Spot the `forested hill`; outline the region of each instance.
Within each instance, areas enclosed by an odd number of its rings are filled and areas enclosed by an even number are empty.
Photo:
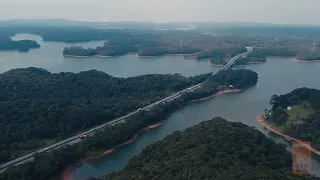
[[[277,144],[257,130],[237,122],[229,122],[221,118],[215,118],[211,120],[203,122],[182,132],[175,132],[164,139],[146,147],[139,155],[131,159],[128,164],[122,171],[108,175],[103,179],[108,180],[192,180],[202,179],[205,180],[209,179],[222,180],[258,180],[262,179],[267,180],[309,180],[318,178],[306,176],[293,175],[291,169],[292,161],[290,152],[286,151],[284,146]]]
[[[40,45],[35,41],[29,40],[25,40],[13,41],[11,38],[7,37],[0,37],[0,51],[10,51],[17,50],[23,52],[29,51],[31,49],[40,48]]]
[[[93,70],[77,73],[65,73],[53,74],[44,69],[34,68],[27,68],[25,69],[16,69],[0,74],[0,145],[0,163],[8,160],[23,152],[51,143],[56,139],[62,139],[67,137],[76,132],[81,131],[123,115],[167,96],[180,90],[203,81],[207,79],[208,75],[202,75],[188,78],[177,74],[171,75],[161,75],[153,74],[127,78],[122,78],[114,77],[99,71]]]

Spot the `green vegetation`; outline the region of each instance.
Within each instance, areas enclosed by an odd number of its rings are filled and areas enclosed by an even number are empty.
[[[2,85],[0,92],[0,155],[0,163],[9,160],[18,154],[11,154],[12,150],[21,152],[31,150],[46,144],[41,140],[53,140],[65,138],[75,133],[106,122],[154,102],[182,89],[204,81],[209,76],[206,74],[188,78],[182,76],[178,74],[172,75],[159,75],[153,74],[127,78],[116,78],[99,71],[93,70],[77,73],[68,73],[52,74],[44,69],[32,68],[16,69],[0,74],[0,82]]]
[[[176,75],[148,75],[130,78],[114,78],[101,72],[93,71],[83,72],[75,74],[71,73],[52,74],[44,70],[36,69],[19,69],[9,73],[12,80],[17,83],[37,82],[34,78],[40,78],[42,83],[52,83],[52,81],[64,81],[60,85],[56,84],[48,87],[59,87],[59,90],[36,86],[38,88],[32,88],[33,83],[29,83],[30,91],[39,90],[31,94],[24,88],[20,88],[22,92],[27,91],[30,97],[45,97],[46,89],[51,91],[55,97],[60,93],[65,91],[65,98],[69,97],[70,103],[76,98],[81,103],[81,97],[87,97],[89,102],[97,107],[100,105],[91,100],[89,96],[79,92],[85,92],[90,93],[99,103],[103,103],[105,109],[101,108],[101,113],[97,110],[83,103],[72,107],[86,107],[86,109],[82,108],[72,114],[74,118],[71,119],[65,124],[81,122],[83,123],[88,122],[88,117],[84,122],[82,119],[84,114],[97,113],[102,117],[108,113],[123,115],[124,112],[119,111],[129,105],[131,98],[132,100],[131,105],[137,108],[145,105],[137,106],[133,100],[138,98],[138,103],[143,100],[145,101],[160,98],[160,94],[174,89],[178,91],[185,84],[202,81],[208,78],[208,80],[200,89],[204,88],[206,93],[210,87],[215,89],[210,92],[213,93],[224,87],[227,83],[234,83],[235,88],[244,88],[255,84],[257,80],[256,73],[249,70],[226,71],[222,71],[212,76],[208,74],[194,77],[187,78]],[[4,173],[0,174],[0,179],[19,180],[38,180],[49,179],[58,175],[68,166],[76,161],[89,155],[100,153],[105,150],[125,142],[129,140],[143,128],[164,119],[173,112],[186,104],[193,99],[206,97],[208,94],[204,93],[200,94],[201,91],[191,91],[172,101],[164,103],[160,103],[148,110],[140,112],[126,119],[124,123],[113,126],[107,127],[103,131],[96,132],[94,136],[86,138],[82,143],[72,145],[49,152],[36,155],[35,160],[16,167],[10,167]],[[67,102],[62,102],[55,106],[50,106],[50,110],[59,109],[64,110],[68,104]],[[107,93],[113,93],[113,101],[109,101],[101,95],[105,94],[111,95]],[[44,129],[49,126],[42,126],[43,131],[48,135],[51,129]],[[14,79],[12,74],[18,74],[20,78]],[[6,124],[2,123],[2,129],[12,124]],[[17,98],[20,96],[15,92],[9,91],[6,93],[15,93]],[[34,123],[41,123],[40,119],[36,119]],[[121,98],[126,98],[126,102],[121,102]],[[31,108],[38,107],[31,104]],[[91,84],[85,84],[86,80]],[[6,154],[9,151],[1,151]],[[7,157],[4,153],[2,158]],[[80,86],[73,86],[78,83]],[[11,89],[8,86],[4,89]],[[35,113],[37,114],[47,114],[46,113]],[[61,118],[55,121],[60,122]],[[95,119],[100,119],[97,115]],[[23,78],[24,74],[28,77]],[[11,105],[7,110],[11,107],[16,107]],[[106,121],[107,117],[102,119]],[[99,83],[99,87],[95,86]],[[83,87],[91,87],[88,89]],[[6,132],[1,129],[1,132]],[[31,80],[27,81],[29,77]],[[11,80],[5,79],[9,82]],[[104,88],[106,85],[108,89]],[[101,94],[94,94],[97,92]],[[26,129],[25,127],[22,132]]]
[[[0,37],[0,51],[7,51],[18,50],[20,52],[27,52],[31,49],[40,48],[40,45],[35,41],[29,40],[25,40],[13,41],[11,38],[7,37]]]
[[[213,58],[215,59],[210,59],[210,63],[214,65],[223,65],[227,64],[227,61],[225,59],[219,58]]]
[[[142,56],[159,56],[167,54],[190,54],[185,58],[196,59],[227,58],[244,50],[244,46],[252,46],[261,57],[274,56],[295,57],[302,60],[319,60],[320,50],[317,43],[313,52],[312,50],[314,37],[316,42],[320,41],[320,36],[310,36],[317,31],[311,27],[289,27],[274,27],[275,29],[267,27],[260,28],[254,27],[245,27],[246,31],[244,33],[242,28],[236,27],[229,27],[223,31],[233,33],[222,36],[213,36],[209,34],[202,34],[198,31],[179,31],[175,30],[161,31],[157,31],[149,29],[141,28],[141,30],[127,29],[99,29],[76,26],[72,27],[59,26],[53,27],[49,27],[18,25],[13,26],[7,26],[1,27],[0,32],[1,36],[7,38],[17,33],[27,33],[40,35],[44,41],[73,42],[85,42],[99,40],[107,40],[106,44],[95,49],[93,54],[92,49],[77,48],[75,49],[66,48],[64,52],[66,55],[83,56],[99,55],[106,56],[111,56],[122,55],[131,52],[135,52]],[[20,51],[27,51],[27,48],[20,48]],[[222,29],[218,28],[213,31],[218,32]],[[284,29],[289,30],[288,34]],[[236,28],[240,30],[235,32]],[[256,33],[258,31],[262,32]]]
[[[239,69],[241,70],[233,70],[221,71],[218,73],[208,78],[208,81],[202,85],[203,86],[199,89],[194,90],[192,93],[188,93],[184,95],[184,98],[188,100],[200,99],[206,97],[210,96],[220,91],[227,89],[245,89],[250,87],[256,84],[258,80],[258,76],[257,73],[253,72],[254,71],[243,69]],[[230,88],[230,85],[232,85],[232,88]]]
[[[268,121],[276,125],[284,133],[301,140],[307,141],[311,141],[314,148],[320,149],[320,130],[319,132],[320,124],[320,91],[315,89],[299,88],[287,94],[281,95],[280,96],[276,95],[272,96],[270,103],[272,106],[270,113],[267,112],[265,116]],[[288,109],[286,108],[291,107]]]
[[[230,46],[223,47],[211,48],[213,49],[203,51],[198,53],[195,53],[194,55],[190,55],[189,57],[186,58],[201,59],[219,58],[228,58],[236,56],[236,55],[247,51],[245,47],[243,46],[238,46],[228,45]]]
[[[292,158],[290,152],[287,151],[284,145],[277,144],[257,130],[241,123],[235,122],[229,122],[221,118],[214,118],[209,121],[205,121],[182,132],[177,131],[168,136],[164,139],[146,147],[141,153],[130,160],[128,164],[122,171],[111,174],[102,179],[109,180],[147,180],[151,179],[156,180],[185,180],[204,179],[227,180],[236,180],[243,179],[257,180],[261,179],[268,180],[307,180],[316,179],[316,177],[297,175],[292,174],[291,170],[292,166]]]
[[[82,47],[74,46],[68,48],[64,48],[63,53],[63,55],[78,56],[92,56],[96,54],[95,50],[91,48],[86,49]]]
[[[316,52],[309,52],[297,55],[296,58],[296,59],[301,60],[305,60],[309,61],[320,60],[320,51]]]
[[[239,57],[241,58],[237,59],[233,65],[235,66],[240,65],[246,65],[252,63],[261,63],[266,62],[266,57]]]

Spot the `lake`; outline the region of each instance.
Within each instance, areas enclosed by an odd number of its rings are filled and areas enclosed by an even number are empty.
[[[38,49],[33,49],[25,53],[14,51],[8,51],[6,52],[0,51],[0,73],[16,68],[35,67],[43,68],[53,73],[66,72],[78,72],[92,69],[96,69],[117,77],[128,77],[146,74],[162,74],[171,73],[169,74],[179,73],[183,75],[188,76],[211,72],[216,72],[219,68],[211,66],[207,61],[184,60],[181,56],[166,56],[154,58],[137,58],[135,54],[130,54],[112,58],[100,58],[96,57],[80,58],[64,57],[62,54],[64,47],[74,46],[73,45],[86,47],[87,48],[91,47],[94,48],[98,46],[103,45],[104,41],[97,41],[85,43],[72,43],[74,44],[57,42],[44,42],[40,36],[25,34],[19,34],[12,37],[13,40],[19,40],[28,39],[37,41],[42,47]]]
[[[103,176],[114,171],[119,171],[128,163],[129,159],[141,152],[144,147],[154,142],[162,139],[167,135],[177,130],[183,130],[200,122],[206,120],[219,116],[231,121],[238,121],[250,126],[254,126],[259,130],[276,141],[288,144],[280,138],[269,135],[255,120],[256,116],[262,114],[265,108],[270,108],[268,104],[270,99],[273,94],[281,94],[289,92],[296,88],[303,87],[315,88],[320,89],[320,83],[318,79],[320,70],[320,63],[297,63],[288,58],[269,57],[267,63],[251,65],[248,67],[259,74],[259,79],[257,85],[243,92],[223,95],[216,98],[205,101],[190,104],[182,108],[169,116],[166,120],[163,126],[145,133],[140,136],[137,141],[132,144],[124,146],[114,153],[109,156],[92,161],[87,162],[72,173],[75,180],[83,180],[93,176],[98,177]],[[93,69],[100,70],[114,76],[125,77],[154,73],[179,73],[183,75],[188,76],[211,72],[216,72],[218,68],[209,65],[207,61],[184,60],[178,56],[166,56],[155,58],[138,58],[134,55],[128,55],[107,59],[94,57],[86,58],[66,58],[62,56],[63,47],[74,45],[78,45],[88,47],[95,47],[103,44],[103,41],[97,41],[93,42],[72,44],[52,42],[43,42],[39,36],[21,34],[11,37],[15,40],[26,39],[36,40],[42,47],[26,53],[13,52],[0,52],[0,73],[14,68],[31,67],[31,66],[44,68],[54,73],[63,72],[78,72]],[[313,173],[320,176],[320,163],[313,160],[312,163]]]
[[[245,91],[232,94],[228,94],[209,100],[190,104],[170,115],[166,120],[164,125],[143,134],[132,144],[124,146],[109,156],[95,160],[87,162],[73,172],[73,176],[74,180],[83,180],[93,176],[96,177],[103,176],[114,171],[119,171],[128,163],[129,159],[141,152],[144,147],[154,142],[162,139],[167,135],[177,130],[183,130],[188,127],[195,125],[202,121],[211,119],[219,116],[231,121],[236,121],[241,122],[250,126],[254,126],[259,130],[276,141],[289,145],[284,140],[268,133],[256,122],[256,116],[262,114],[265,108],[270,108],[268,103],[273,94],[281,94],[289,92],[296,88],[303,87],[316,88],[320,89],[320,84],[318,80],[320,69],[320,63],[297,63],[288,58],[269,57],[266,64],[255,64],[248,67],[259,74],[259,79],[257,85]],[[312,164],[313,173],[320,176],[320,163],[313,159]]]

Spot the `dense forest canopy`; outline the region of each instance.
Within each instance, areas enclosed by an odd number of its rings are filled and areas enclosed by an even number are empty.
[[[209,77],[207,81],[204,83],[200,89],[197,89],[190,93],[185,94],[184,97],[185,99],[190,100],[198,99],[210,96],[220,91],[228,89],[245,89],[255,85],[257,83],[258,79],[258,75],[256,72],[249,70],[243,69],[239,69],[241,70],[227,70],[221,71],[214,75]]]
[[[176,110],[185,105],[191,100],[205,97],[213,94],[200,93],[197,91],[191,91],[188,93],[184,94],[175,100],[164,103],[160,103],[149,110],[141,111],[135,115],[125,119],[124,123],[113,126],[106,127],[103,131],[96,132],[94,136],[86,138],[83,142],[55,150],[52,152],[43,153],[35,156],[35,160],[17,167],[12,167],[6,170],[4,173],[0,174],[0,178],[14,180],[38,180],[49,179],[57,176],[69,165],[86,156],[103,152],[107,149],[112,148],[117,145],[125,142],[129,140],[143,128],[150,125],[165,119],[169,115]],[[188,78],[193,82],[198,81],[209,80],[200,89],[204,88],[206,92],[210,88],[214,89],[210,93],[214,93],[222,88],[227,84],[234,83],[236,88],[243,88],[255,84],[257,80],[257,74],[250,70],[232,70],[228,71],[221,71],[214,75],[207,74]],[[32,69],[25,69],[26,72],[17,70],[14,72],[20,75],[29,74],[31,70],[34,77],[42,74],[50,76],[54,75],[44,70],[38,69],[35,71]],[[100,79],[99,76],[107,76],[106,74],[94,71],[96,72],[95,78]],[[8,151],[3,151],[0,157],[4,158],[8,157]],[[84,73],[91,73],[87,72],[83,72],[75,75],[81,74],[86,77]],[[130,78],[131,81],[138,77]],[[62,73],[70,75],[73,73]],[[110,112],[117,112],[117,109]],[[239,80],[239,84],[234,82]],[[174,77],[179,75],[170,75]],[[217,81],[216,85],[213,81]],[[179,76],[179,78],[188,79],[181,77]],[[155,81],[154,84],[159,84]],[[136,83],[134,88],[137,88]],[[92,80],[89,76],[88,79]],[[60,74],[54,74],[57,76]],[[112,78],[110,75],[108,78]],[[192,94],[189,97],[188,94]]]
[[[234,180],[245,179],[256,180],[260,179],[271,180],[283,180],[287,179],[296,180],[318,179],[314,177],[295,175],[291,173],[292,163],[291,153],[287,151],[284,145],[277,144],[256,129],[237,122],[229,122],[221,118],[215,118],[211,120],[203,122],[182,132],[175,132],[164,139],[146,147],[141,153],[130,160],[128,164],[122,171],[108,175],[103,179],[108,180],[147,180],[151,179],[156,180],[188,180],[201,179]]]
[[[298,60],[310,60],[308,61],[320,60],[320,51],[315,51],[317,52],[308,52],[297,55],[296,58]]]
[[[237,59],[233,65],[235,66],[240,65],[246,65],[252,63],[261,63],[266,62],[266,57],[256,57],[250,56],[252,57],[247,56],[249,57],[241,57]]]
[[[0,35],[0,51],[7,50],[16,50],[24,52],[25,51],[29,51],[31,49],[38,48],[41,46],[35,41],[29,40],[25,40],[13,41],[11,38],[7,37],[1,37]]]
[[[308,36],[308,33],[315,33],[314,28],[310,27],[298,28],[300,27],[290,27],[294,33],[291,35],[283,33],[283,30],[278,30],[267,27],[263,27],[259,33],[253,33],[258,30],[256,26],[244,27],[246,33],[236,32],[237,27],[229,27],[223,31],[234,33],[221,36],[214,36],[210,34],[202,34],[198,31],[186,31],[176,30],[160,31],[148,29],[109,29],[76,26],[72,27],[60,26],[40,26],[16,25],[14,26],[7,26],[1,27],[0,31],[1,37],[9,37],[18,33],[26,33],[40,35],[44,41],[73,42],[85,42],[99,40],[105,40],[109,42],[105,45],[95,49],[94,55],[111,56],[122,55],[131,52],[135,52],[142,56],[158,56],[166,54],[193,54],[193,58],[198,58],[200,59],[221,56],[221,52],[216,52],[217,49],[226,50],[230,48],[234,48],[246,46],[252,46],[256,49],[260,49],[264,57],[269,56],[296,56],[301,59],[306,60],[314,60],[319,58],[320,48],[316,45],[313,51],[313,41],[320,42],[320,36]],[[85,54],[87,56],[94,54],[84,48],[70,49],[66,48],[65,53],[69,55],[81,56]],[[270,30],[273,31],[272,35],[268,34]],[[25,49],[20,50],[25,52]]]
[[[188,78],[178,74],[170,75],[159,75],[153,74],[127,78],[120,78],[114,77],[99,71],[93,70],[77,73],[66,73],[52,74],[44,69],[34,68],[27,68],[25,69],[16,69],[8,71],[0,75],[0,83],[2,87],[0,91],[0,152],[9,152],[11,153],[0,157],[0,162],[6,161],[22,151],[30,150],[43,145],[49,140],[60,139],[70,136],[73,133],[81,131],[123,115],[144,106],[163,98],[173,93],[203,81],[209,76],[205,74]]]
[[[266,113],[266,120],[275,124],[285,133],[300,140],[311,141],[314,148],[320,149],[320,94],[320,90],[314,89],[304,88],[296,89],[289,93],[281,95],[273,95],[270,101],[272,105],[271,113]],[[286,109],[289,107],[293,108],[290,110]],[[296,124],[299,120],[300,124]]]
[[[109,126],[100,131],[96,132],[94,136],[88,136],[80,143],[67,146],[66,147],[39,154],[36,154],[33,161],[24,164],[16,167],[10,167],[4,172],[0,174],[0,179],[13,180],[56,180],[60,177],[65,168],[81,159],[91,155],[98,155],[104,152],[105,150],[110,149],[133,138],[135,134],[140,132],[141,129],[160,121],[167,117],[171,113],[182,106],[184,102],[180,100],[176,100],[165,103],[161,103],[147,111],[141,111],[133,116],[125,119],[125,123]]]

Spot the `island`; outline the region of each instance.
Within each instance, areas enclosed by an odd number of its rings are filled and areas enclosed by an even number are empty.
[[[252,64],[258,64],[266,62],[266,57],[241,57],[237,59],[233,65],[234,66],[238,66]]]
[[[227,60],[222,58],[212,58],[214,59],[210,59],[209,62],[212,66],[215,66],[220,67],[227,64]]]
[[[320,90],[315,89],[303,88],[298,88],[289,93],[282,95],[273,95],[270,101],[272,108],[269,110],[266,109],[263,116],[260,116],[260,120],[270,127],[278,134],[286,138],[292,139],[296,141],[310,141],[314,153],[319,154],[318,150],[320,150],[320,139],[319,132],[320,126],[319,124],[320,120],[320,116],[319,112],[320,108]]]
[[[200,50],[192,48],[186,47],[165,47],[161,46],[157,47],[143,47],[142,48],[140,44],[110,44],[106,43],[104,44],[106,45],[100,46],[95,49],[90,48],[86,49],[82,47],[76,47],[76,46],[64,48],[63,53],[63,55],[67,56],[76,57],[88,57],[92,56],[105,57],[110,57],[124,55],[130,53],[135,53],[140,57],[156,57],[166,55],[180,55],[191,54]]]
[[[41,48],[40,47],[40,46],[36,41],[30,40],[25,40],[13,41],[11,38],[7,37],[3,37],[5,38],[0,38],[0,51],[14,51],[16,50],[20,52],[27,52],[31,49]]]
[[[207,81],[199,88],[189,93],[184,94],[183,97],[186,101],[196,102],[197,101],[206,100],[212,98],[216,96],[216,94],[231,92],[236,92],[244,90],[253,86],[257,83],[258,79],[258,76],[256,72],[250,70],[244,69],[240,69],[238,70],[227,70],[221,71],[214,75],[209,77]]]
[[[68,177],[74,168],[80,165],[84,160],[108,155],[124,144],[133,143],[139,134],[149,129],[161,125],[170,114],[194,100],[198,100],[228,90],[246,89],[257,83],[257,74],[250,70],[235,70],[221,71],[214,75],[210,74],[205,74],[187,78],[178,74],[170,75],[146,75],[128,78],[117,78],[95,70],[77,73],[66,73],[52,74],[44,69],[28,68],[11,70],[0,75],[0,80],[6,81],[5,91],[0,96],[3,107],[0,112],[10,121],[5,121],[4,126],[0,126],[2,138],[1,154],[2,162],[18,153],[11,148],[10,144],[19,144],[20,150],[36,148],[55,139],[62,139],[75,132],[89,128],[120,116],[163,98],[168,95],[190,86],[204,82],[196,88],[183,92],[175,99],[165,102],[161,102],[156,105],[135,114],[112,126],[105,127],[103,131],[96,132],[94,136],[88,137],[82,142],[36,155],[34,161],[28,162],[17,167],[11,167],[4,172],[0,174],[0,179],[18,180],[20,176],[29,179],[47,179],[58,176]],[[29,139],[25,140],[21,133],[28,133],[35,130],[38,139]],[[16,131],[11,133],[17,140],[8,138],[5,128],[15,127]],[[9,107],[21,107],[18,111]],[[19,91],[15,91],[10,88],[18,87]],[[55,168],[46,165],[55,163]],[[37,114],[32,116],[29,114]],[[28,128],[31,126],[36,128]]]
[[[210,120],[202,122],[181,132],[177,131],[169,135],[163,139],[145,147],[140,154],[132,158],[123,170],[110,174],[103,178],[92,178],[92,180],[118,180],[122,179],[131,180],[182,180],[208,179],[225,180],[249,179],[256,180],[262,179],[279,180],[283,180],[287,179],[294,180],[309,180],[317,178],[308,175],[303,176],[292,174],[291,153],[287,151],[284,145],[277,144],[260,132],[253,128],[238,122],[229,122],[224,119],[218,117]]]
[[[86,49],[82,47],[76,46],[72,46],[70,47],[64,48],[63,53],[63,55],[69,57],[67,56],[72,57],[87,57],[91,56],[96,55],[96,51],[94,49],[90,48]]]

